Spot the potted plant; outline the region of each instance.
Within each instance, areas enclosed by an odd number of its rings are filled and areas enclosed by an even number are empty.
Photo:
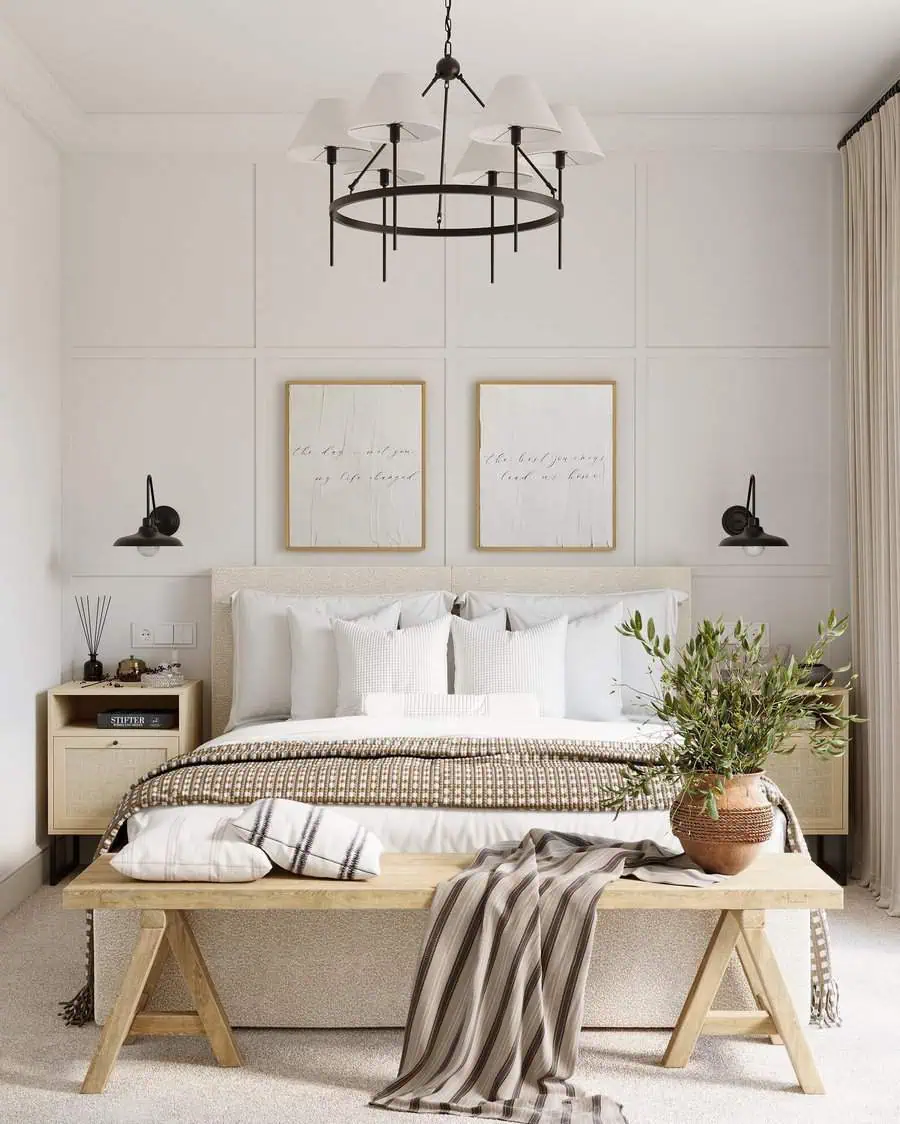
[[[764,648],[764,627],[754,632],[739,620],[730,632],[721,621],[702,620],[683,648],[675,650],[668,635],[660,638],[651,619],[645,625],[637,612],[619,628],[622,635],[637,640],[659,667],[658,690],[647,699],[657,719],[671,728],[672,734],[662,745],[658,762],[628,765],[611,801],[612,808],[622,809],[630,797],[649,792],[655,782],[679,788],[670,813],[673,831],[690,857],[707,871],[733,875],[748,866],[772,832],[773,812],[761,782],[769,755],[792,752],[791,734],[803,720],[815,722],[808,735],[813,753],[826,758],[843,753],[846,727],[857,716],[845,714],[826,683],[808,683],[807,667],[819,663],[828,645],[847,630],[847,618],[838,619],[833,610],[799,663],[793,658],[767,660]]]

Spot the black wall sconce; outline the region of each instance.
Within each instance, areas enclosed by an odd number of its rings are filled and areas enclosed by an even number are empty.
[[[789,545],[784,538],[766,533],[756,515],[756,482],[755,475],[751,473],[746,505],[728,507],[722,517],[722,526],[727,536],[720,541],[719,545],[725,547],[740,547],[750,556],[759,556],[766,547],[785,547]]]
[[[152,477],[148,474],[146,478],[146,514],[139,529],[135,534],[121,537],[115,541],[114,546],[136,547],[139,553],[145,556],[155,555],[161,546],[183,546],[182,541],[174,537],[180,525],[180,516],[174,508],[164,505],[156,506]]]

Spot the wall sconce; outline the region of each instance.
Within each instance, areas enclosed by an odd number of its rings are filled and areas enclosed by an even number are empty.
[[[180,525],[180,516],[174,508],[164,505],[156,506],[152,477],[148,474],[146,478],[146,514],[139,529],[135,534],[121,537],[115,541],[114,546],[135,547],[142,556],[154,556],[162,546],[183,546],[182,542],[174,536]]]
[[[784,538],[766,533],[756,515],[756,484],[755,475],[751,473],[746,505],[728,507],[722,517],[722,526],[727,536],[720,541],[719,545],[725,547],[741,547],[747,555],[754,556],[761,555],[766,547],[785,547],[789,545]]]

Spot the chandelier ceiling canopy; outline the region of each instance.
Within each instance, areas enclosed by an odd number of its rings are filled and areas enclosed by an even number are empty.
[[[490,242],[490,281],[495,280],[495,238],[510,234],[517,252],[520,234],[552,225],[557,227],[557,267],[562,268],[563,173],[566,168],[584,166],[603,159],[603,154],[579,110],[573,105],[548,104],[534,79],[519,74],[500,77],[486,103],[469,83],[452,51],[451,0],[445,0],[445,45],[424,91],[411,75],[389,72],[378,75],[361,106],[355,107],[343,98],[322,98],[313,104],[287,154],[292,161],[327,165],[329,172],[329,262],[334,265],[334,224],[379,234],[382,240],[382,280],[387,280],[388,242],[396,251],[399,236],[438,237],[487,237]],[[450,91],[456,83],[482,108],[470,133],[470,142],[448,183],[446,168],[447,121]],[[445,199],[462,196],[481,201],[488,222],[480,226],[453,226],[447,222]],[[410,224],[402,214],[405,199],[431,195],[436,201],[435,222]],[[417,148],[422,144],[440,141],[436,179],[427,180]],[[381,222],[357,217],[352,212],[361,206],[381,203]],[[349,181],[346,194],[335,196],[335,169],[338,165]],[[436,85],[443,89],[439,116],[428,96]],[[520,218],[521,203],[537,209],[537,217]],[[498,204],[504,208],[504,217],[498,222]]]

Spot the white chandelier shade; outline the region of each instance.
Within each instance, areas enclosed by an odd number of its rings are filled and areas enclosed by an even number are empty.
[[[562,130],[561,134],[554,138],[546,136],[533,148],[528,149],[529,155],[539,167],[556,167],[556,152],[564,152],[566,166],[586,166],[603,160],[605,156],[579,109],[575,105],[553,104],[550,107]]]
[[[471,139],[490,144],[507,144],[511,142],[510,128],[515,126],[521,129],[520,143],[526,148],[542,146],[553,142],[553,138],[560,134],[561,128],[535,80],[523,75],[508,75],[499,79],[470,135]]]
[[[392,146],[386,144],[382,151],[367,165],[362,165],[366,170],[360,175],[360,167],[347,169],[345,173],[348,179],[358,179],[361,186],[376,186],[380,183],[382,170],[392,174],[393,170],[393,155]],[[410,145],[398,144],[397,149],[397,184],[402,186],[422,182],[426,177],[424,172],[419,168],[416,160],[410,158]]]
[[[294,162],[326,164],[328,159],[327,148],[336,149],[336,163],[362,165],[372,149],[363,142],[350,137],[347,130],[351,117],[351,103],[344,98],[323,98],[316,101],[305,118],[287,153],[288,159]]]
[[[488,182],[488,173],[495,172],[497,186],[512,187],[515,181],[512,169],[514,156],[512,147],[471,141],[455,169],[452,178],[457,182],[472,184],[484,184]],[[520,185],[526,184],[533,178],[531,174],[520,169],[518,179]]]
[[[391,126],[400,126],[400,140],[411,142],[428,141],[441,133],[440,123],[430,110],[426,99],[421,96],[421,90],[411,76],[400,72],[381,73],[375,80],[366,98],[349,127],[349,134],[358,140],[378,144],[391,142]]]

